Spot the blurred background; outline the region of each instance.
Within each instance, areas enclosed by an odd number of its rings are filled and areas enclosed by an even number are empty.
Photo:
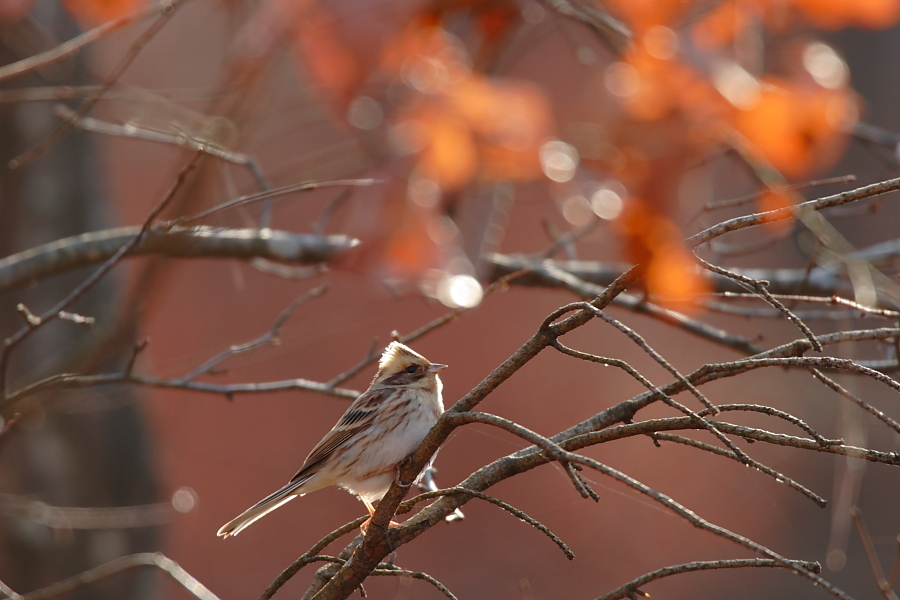
[[[150,340],[133,367],[138,374],[177,379],[228,348],[262,336],[290,303],[324,281],[328,291],[297,308],[274,343],[230,358],[199,380],[227,384],[306,379],[327,383],[391,341],[459,308],[460,316],[412,343],[415,350],[450,367],[443,375],[445,405],[456,401],[529,338],[549,312],[577,298],[567,291],[515,285],[494,288],[489,253],[651,265],[641,292],[767,348],[802,336],[785,319],[711,311],[682,239],[723,219],[797,201],[785,185],[852,173],[861,185],[895,176],[900,29],[897,1],[827,2],[574,2],[392,0],[388,2],[189,0],[168,11],[134,0],[0,0],[0,65],[12,64],[124,15],[147,12],[70,57],[0,83],[0,164],[5,165],[45,139],[62,123],[58,103],[73,109],[103,93],[90,113],[108,132],[76,130],[18,168],[0,168],[0,257],[73,235],[143,222],[193,155],[188,140],[217,144],[233,161],[205,157],[163,216],[191,215],[262,188],[305,182],[371,177],[369,185],[325,187],[209,215],[204,225],[350,235],[362,242],[323,267],[215,259],[130,258],[70,309],[97,319],[90,329],[63,320],[42,328],[11,355],[10,390],[59,372],[100,373],[122,370],[139,340]],[[214,536],[221,525],[287,482],[348,405],[342,398],[302,391],[225,395],[106,385],[49,392],[0,411],[6,420],[21,412],[17,425],[0,438],[0,580],[23,594],[132,552],[161,550],[223,599],[257,597],[280,572],[324,535],[365,512],[362,504],[342,490],[329,489],[295,500],[231,540]],[[748,556],[748,552],[700,530],[597,473],[585,473],[601,501],[582,500],[560,467],[549,464],[488,490],[549,526],[577,555],[570,563],[545,536],[495,507],[472,500],[460,522],[441,524],[397,553],[396,565],[428,572],[461,598],[593,598],[653,569],[684,562]],[[877,593],[869,564],[849,521],[849,507],[861,507],[885,569],[895,556],[900,478],[892,468],[828,455],[742,443],[751,455],[831,500],[825,510],[761,473],[695,449],[638,438],[588,448],[584,453],[630,474],[712,521],[795,559],[821,561],[827,579],[859,598]],[[547,349],[494,392],[480,407],[549,436],[643,391],[641,385],[621,371],[579,362]],[[800,372],[769,370],[720,381],[703,388],[713,402],[765,404],[801,417],[825,436],[886,451],[898,451],[898,435]],[[657,598],[824,598],[826,593],[782,570],[697,572],[655,582],[645,589]],[[792,224],[735,236],[703,256],[723,266],[802,269],[814,263],[815,236]],[[436,459],[438,485],[445,487],[526,444],[503,431],[475,425],[456,430]],[[648,317],[611,308],[682,372],[744,355]],[[7,338],[23,325],[19,302],[39,315],[97,268],[84,267],[0,290],[0,336]],[[860,248],[895,239],[899,213],[889,197],[826,214],[850,244]],[[659,385],[671,378],[622,334],[597,321],[566,336],[567,346],[627,361]],[[83,598],[190,597],[160,571],[133,571],[72,593]],[[441,598],[426,582],[383,577],[365,583],[371,598]],[[841,384],[898,419],[896,397],[871,381],[838,374]],[[878,325],[849,318],[810,320],[817,334]],[[758,415],[739,415],[734,421],[797,435],[790,426]],[[307,566],[278,594],[302,596],[316,569]],[[760,193],[754,204],[704,212],[705,203]],[[837,357],[896,358],[877,348],[838,347]],[[341,387],[364,391],[376,369],[369,365]],[[845,182],[802,190],[809,199],[856,186]],[[138,507],[126,513],[53,511],[47,508]],[[673,416],[670,408],[651,406],[637,417]],[[135,50],[140,50],[115,83],[108,80]],[[761,195],[760,173],[778,174]],[[257,172],[234,159],[251,156]]]

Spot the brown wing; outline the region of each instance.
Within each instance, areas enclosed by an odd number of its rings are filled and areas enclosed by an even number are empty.
[[[324,461],[342,444],[358,433],[370,427],[376,413],[375,408],[391,394],[393,390],[385,389],[369,390],[361,395],[354,401],[331,431],[315,446],[306,459],[303,465],[291,481],[292,482],[308,477],[315,468]]]

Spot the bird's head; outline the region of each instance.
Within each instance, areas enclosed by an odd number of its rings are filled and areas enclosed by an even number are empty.
[[[434,388],[439,392],[442,386],[437,373],[448,365],[432,363],[425,358],[408,347],[398,342],[392,342],[385,350],[379,362],[379,369],[373,382],[373,386],[388,387],[401,386],[427,389]]]

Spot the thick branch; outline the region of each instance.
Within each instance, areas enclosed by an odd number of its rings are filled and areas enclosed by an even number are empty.
[[[153,227],[126,255],[131,256],[155,254],[175,258],[234,258],[246,260],[257,258],[292,264],[316,264],[328,261],[359,244],[358,240],[342,235],[323,236],[264,229],[232,229],[203,226],[189,227]],[[0,292],[58,273],[77,267],[98,263],[108,259],[140,232],[141,227],[123,227],[78,235],[33,248],[0,260]]]

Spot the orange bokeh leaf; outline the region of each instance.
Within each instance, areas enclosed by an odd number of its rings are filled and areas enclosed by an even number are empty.
[[[750,149],[781,172],[790,177],[802,177],[817,169],[826,168],[839,158],[844,146],[845,131],[856,117],[856,100],[850,91],[845,89],[832,90],[810,85],[797,85],[785,81],[770,79],[761,86],[758,103],[746,110],[736,110],[734,118],[734,127],[749,143]]]
[[[794,205],[793,196],[788,190],[781,186],[776,186],[762,193],[757,201],[757,207],[759,212],[763,213],[789,207]],[[784,233],[793,226],[792,219],[782,219],[780,220],[765,221],[764,226],[774,233]]]
[[[681,303],[698,294],[708,291],[708,283],[698,270],[696,262],[683,244],[683,235],[676,224],[650,204],[637,198],[629,198],[622,214],[615,222],[620,233],[624,238],[628,259],[637,264],[647,265],[645,280],[648,294],[665,303]]]
[[[878,29],[890,27],[900,21],[900,0],[740,0],[725,0],[692,26],[692,36],[700,48],[711,49],[719,48],[733,41],[756,19],[761,18],[768,28],[781,32],[798,19],[824,29],[835,30],[847,27]]]
[[[457,189],[475,178],[486,180],[523,180],[535,178],[540,174],[539,147],[553,132],[551,109],[543,94],[531,85],[507,81],[496,81],[471,72],[465,52],[458,40],[441,30],[430,26],[411,26],[402,37],[387,47],[382,64],[385,69],[395,69],[414,95],[410,109],[399,111],[399,125],[416,139],[412,145],[420,148],[417,169],[420,175],[432,179],[444,190]]]
[[[96,25],[133,12],[146,5],[149,0],[63,0],[64,6],[75,18],[89,25]]]

